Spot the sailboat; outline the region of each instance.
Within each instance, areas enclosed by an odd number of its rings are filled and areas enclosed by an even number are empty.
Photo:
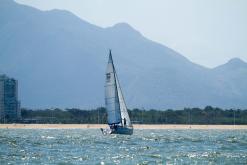
[[[105,93],[105,104],[107,112],[107,117],[109,128],[103,129],[102,127],[101,130],[104,135],[107,134],[121,134],[132,135],[133,133],[133,127],[131,123],[125,102],[120,85],[116,72],[113,62],[111,50],[109,52],[109,58],[106,71]]]

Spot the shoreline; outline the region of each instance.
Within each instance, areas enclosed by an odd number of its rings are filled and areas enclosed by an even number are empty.
[[[247,131],[247,125],[195,125],[177,124],[135,124],[133,125],[134,129],[179,129],[183,130],[192,129],[197,130],[195,129],[208,130],[216,129],[227,130],[233,130],[233,129],[237,130],[242,129],[246,129]],[[106,124],[0,124],[0,129],[95,129],[106,128],[109,126]]]

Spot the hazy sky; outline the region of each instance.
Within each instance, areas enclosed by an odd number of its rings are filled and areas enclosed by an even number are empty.
[[[195,63],[210,67],[213,67],[227,62],[230,58],[237,57],[247,61],[247,0],[16,0],[17,2],[33,6],[42,10],[59,9],[63,9],[68,10],[85,20],[93,24],[103,27],[108,27],[120,22],[126,22],[139,31],[148,38],[163,44],[179,52]]]

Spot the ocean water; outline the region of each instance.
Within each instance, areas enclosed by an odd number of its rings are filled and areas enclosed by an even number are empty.
[[[157,164],[227,164],[247,164],[247,130],[135,130],[133,136],[121,135],[115,135],[103,136],[100,130],[96,129],[0,129],[0,165],[11,164],[57,164],[61,165],[72,164]]]

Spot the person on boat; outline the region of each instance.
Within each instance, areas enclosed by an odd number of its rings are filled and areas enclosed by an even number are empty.
[[[114,129],[114,125],[110,125],[110,129],[113,130]]]
[[[117,128],[117,125],[114,124],[114,130],[118,129]]]
[[[117,129],[117,125],[116,124],[112,124],[111,126],[110,124],[110,129],[112,130],[116,130]]]
[[[124,117],[124,126],[126,126],[126,119]]]

